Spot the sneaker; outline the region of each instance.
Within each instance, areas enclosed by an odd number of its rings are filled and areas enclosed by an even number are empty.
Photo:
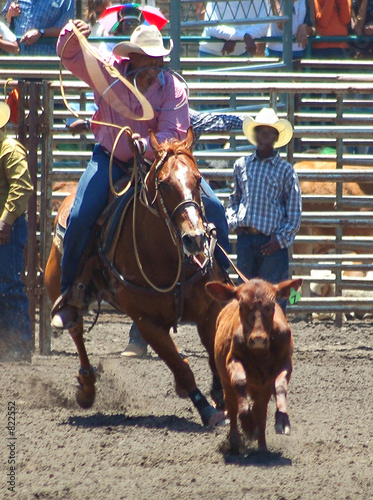
[[[128,357],[132,357],[143,358],[147,357],[147,346],[136,344],[138,343],[130,342],[127,347],[121,354],[123,356]]]
[[[54,314],[51,321],[51,326],[57,329],[69,329],[76,325],[78,315],[76,307],[69,304],[65,304],[56,312]]]

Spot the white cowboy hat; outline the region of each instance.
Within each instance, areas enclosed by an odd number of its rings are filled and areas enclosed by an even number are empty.
[[[252,117],[246,117],[243,122],[243,132],[251,144],[257,145],[256,140],[255,128],[259,126],[269,126],[275,128],[279,134],[278,140],[274,144],[274,148],[279,148],[289,143],[293,135],[293,128],[290,122],[285,119],[279,119],[273,108],[263,108],[258,114],[254,120]]]
[[[172,50],[173,46],[172,40],[170,40],[170,48],[166,49],[163,44],[163,39],[161,34],[157,27],[153,25],[141,25],[134,30],[130,38],[130,42],[122,42],[116,45],[113,50],[113,55],[124,58],[128,57],[130,53],[144,54],[153,57],[161,57],[168,56]]]
[[[0,102],[0,128],[4,127],[8,122],[10,117],[11,111],[9,105],[3,102]]]

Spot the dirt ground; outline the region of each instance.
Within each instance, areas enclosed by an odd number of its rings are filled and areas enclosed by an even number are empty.
[[[253,445],[240,457],[229,456],[226,447],[227,427],[203,428],[189,400],[181,400],[175,395],[171,373],[152,351],[147,359],[125,359],[120,354],[126,345],[130,323],[126,317],[104,312],[94,330],[87,335],[87,346],[93,363],[101,374],[95,406],[89,410],[81,410],[75,402],[74,376],[79,366],[73,343],[68,334],[54,336],[52,356],[33,355],[32,364],[0,363],[1,426],[3,430],[1,470],[0,498],[89,500],[94,499],[156,500],[161,499],[264,499],[279,500],[312,499],[371,499],[373,489],[373,319],[349,322],[339,330],[331,323],[291,321],[295,344],[294,370],[289,393],[289,407],[292,433],[289,437],[276,435],[274,429],[274,400],[270,402],[267,430],[268,452],[258,452]],[[201,390],[207,395],[210,381],[206,355],[192,325],[183,325],[174,337],[177,344],[186,352]],[[8,433],[8,403],[13,401],[16,407],[16,440]],[[10,468],[8,461],[10,454],[15,461],[15,494],[7,491]]]

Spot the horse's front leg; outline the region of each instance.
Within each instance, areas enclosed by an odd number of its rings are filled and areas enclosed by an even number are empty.
[[[83,318],[79,317],[77,324],[72,328],[68,330],[75,343],[78,352],[80,363],[80,369],[77,378],[79,386],[78,386],[76,394],[76,400],[80,407],[87,409],[93,405],[95,398],[95,384],[96,378],[94,369],[90,364],[84,342],[83,333]]]
[[[154,323],[150,319],[143,317],[136,322],[136,325],[144,339],[154,350],[172,371],[175,379],[175,386],[177,394],[183,398],[189,397],[198,411],[204,425],[211,425],[215,423],[216,409],[211,406],[197,387],[194,376],[187,360],[182,358],[169,334],[169,330]]]

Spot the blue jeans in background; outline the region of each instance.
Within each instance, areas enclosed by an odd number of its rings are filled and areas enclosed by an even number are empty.
[[[69,218],[68,226],[64,238],[64,249],[62,263],[61,294],[65,292],[72,286],[77,275],[78,268],[88,244],[96,223],[107,203],[110,188],[109,177],[109,157],[103,150],[100,145],[96,144],[90,161],[79,182],[73,206]],[[218,241],[225,250],[229,252],[230,245],[228,237],[228,227],[223,206],[208,184],[204,179],[202,185],[207,194],[202,193],[202,198],[205,206],[206,216],[209,222],[213,222],[217,229]],[[216,249],[216,260],[225,268],[230,265],[219,249]],[[125,174],[121,168],[113,164],[113,183]]]
[[[9,339],[9,342],[13,347],[22,344],[22,347],[31,349],[31,327],[28,308],[29,306],[22,279],[24,267],[24,251],[27,240],[27,222],[24,214],[16,219],[12,227],[11,234],[9,242],[0,246],[0,337]]]
[[[289,257],[287,248],[280,249],[270,255],[263,255],[261,252],[261,246],[270,241],[270,236],[262,234],[249,234],[243,233],[237,236],[237,266],[242,273],[249,279],[256,278],[260,278],[274,284],[276,284],[288,279],[289,275]],[[280,300],[279,303],[284,311],[286,310],[286,300]]]
[[[226,252],[230,253],[230,245],[228,233],[228,226],[224,207],[212,189],[203,177],[201,184],[202,190],[202,200],[204,205],[206,217],[207,220],[215,224],[217,231],[217,241]],[[223,254],[221,250],[217,247],[215,251],[215,257],[220,266],[227,270],[230,264]]]

